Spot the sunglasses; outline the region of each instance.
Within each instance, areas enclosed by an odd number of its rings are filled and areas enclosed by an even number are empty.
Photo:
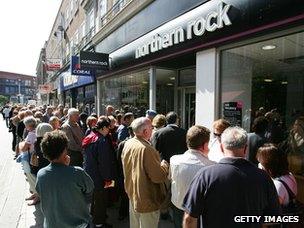
[[[213,132],[214,136],[219,137],[222,135],[220,134],[214,133]]]

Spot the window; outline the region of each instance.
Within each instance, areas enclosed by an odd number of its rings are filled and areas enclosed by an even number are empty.
[[[80,35],[80,39],[81,41],[84,36],[85,38],[86,33],[86,29],[85,22],[83,22],[80,27],[79,31]]]
[[[94,17],[94,10],[92,9],[89,14],[89,29],[91,30],[94,26],[94,20],[95,22]]]
[[[304,53],[304,32],[294,34],[260,42],[222,51],[221,58],[222,116],[235,124],[240,125],[248,131],[252,131],[252,124],[255,118],[261,116],[265,116],[268,121],[268,127],[265,136],[268,141],[279,145],[283,142],[288,143],[292,149],[287,152],[291,172],[295,174],[304,175],[304,145],[303,141],[304,137],[304,123],[304,63],[303,59]]]
[[[74,9],[75,0],[71,0],[70,3],[70,7],[71,17],[73,17],[73,13]]]
[[[99,0],[99,5],[100,17],[102,17],[106,14],[107,10],[107,0]]]
[[[67,7],[66,12],[66,26],[70,25],[69,24],[70,15],[70,11],[69,7]]]
[[[74,39],[75,45],[78,45],[79,41],[79,30],[77,29],[74,35]]]
[[[137,116],[144,116],[146,111],[149,106],[149,75],[147,69],[146,71],[137,72],[133,74],[108,79],[101,81],[100,92],[101,106],[102,104],[101,110],[103,111],[107,105],[112,105],[118,109],[122,108],[127,105],[129,107],[129,111],[131,111]]]

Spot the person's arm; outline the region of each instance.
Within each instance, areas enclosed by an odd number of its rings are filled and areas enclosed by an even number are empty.
[[[268,200],[267,205],[263,212],[263,215],[270,215],[274,216],[277,215],[281,215],[282,213],[280,205],[279,198],[277,192],[277,191],[273,182],[270,177],[267,176],[268,180]]]
[[[192,217],[191,215],[186,212],[184,213],[183,224],[183,228],[197,228],[197,218]]]
[[[156,151],[152,148],[147,148],[145,152],[144,153],[143,160],[144,158],[143,164],[144,162],[144,168],[151,181],[155,183],[162,183],[166,181],[168,176],[169,168],[169,164],[168,166],[167,162],[160,162],[160,158],[158,152]]]
[[[83,169],[79,167],[74,167],[77,169],[78,169],[80,176],[79,174],[81,189],[88,203],[91,203],[92,198],[93,194],[94,186],[93,180],[91,178]]]
[[[79,151],[79,147],[75,141],[72,131],[71,127],[70,127],[66,125],[62,128],[62,132],[63,130],[66,134],[68,139],[68,149],[71,150],[75,151]]]
[[[182,206],[185,212],[183,222],[183,227],[186,228],[196,228],[197,226],[197,219],[201,214],[202,216],[204,205],[204,200],[206,189],[204,182],[203,175],[204,174],[200,171],[194,178],[192,181],[184,198]]]

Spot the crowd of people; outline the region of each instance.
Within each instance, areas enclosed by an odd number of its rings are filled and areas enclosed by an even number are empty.
[[[253,124],[253,132],[248,134],[243,128],[232,126],[224,119],[215,120],[212,130],[200,125],[195,125],[186,130],[180,127],[178,114],[172,111],[164,115],[148,109],[145,116],[136,116],[130,112],[115,110],[113,106],[106,106],[105,115],[99,116],[95,113],[80,113],[76,108],[65,108],[62,104],[56,107],[14,106],[7,106],[2,109],[3,117],[13,137],[12,146],[17,162],[21,163],[30,187],[29,205],[41,204],[41,209],[44,216],[44,227],[112,227],[107,220],[107,207],[114,202],[118,202],[119,208],[117,219],[122,220],[129,217],[130,228],[157,228],[160,219],[172,218],[175,227],[260,227],[262,222],[254,224],[237,224],[233,217],[237,215],[281,215],[283,209],[297,194],[297,183],[289,169],[287,155],[281,150],[285,148],[270,140],[267,117],[263,116],[256,118]]]

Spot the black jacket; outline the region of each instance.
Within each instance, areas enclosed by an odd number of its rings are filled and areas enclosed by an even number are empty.
[[[170,161],[170,159],[173,155],[182,154],[187,150],[186,139],[186,130],[179,127],[175,125],[170,124],[163,128],[162,128],[155,132],[152,138],[152,144],[159,152],[162,158],[168,162]]]

